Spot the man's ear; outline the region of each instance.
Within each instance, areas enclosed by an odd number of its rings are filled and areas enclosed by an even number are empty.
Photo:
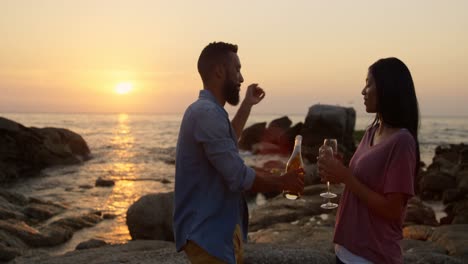
[[[214,68],[214,72],[215,78],[220,79],[224,79],[226,74],[226,70],[223,64],[216,64]]]

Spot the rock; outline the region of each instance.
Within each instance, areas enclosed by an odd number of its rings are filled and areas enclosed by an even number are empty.
[[[427,167],[427,171],[439,171],[447,173],[452,174],[457,170],[463,170],[465,162],[465,155],[466,155],[465,151],[468,151],[468,148],[463,144],[456,145],[452,144],[448,145],[442,145],[438,146],[435,150],[435,156],[434,156],[431,164]]]
[[[67,264],[84,263],[95,264],[126,263],[151,264],[155,263],[168,264],[187,264],[191,263],[187,259],[184,253],[177,253],[173,243],[162,241],[138,240],[140,241],[130,241],[126,244],[118,245],[110,245],[83,250],[78,250],[67,253],[63,255],[55,256],[37,256],[19,257],[15,259],[13,264]]]
[[[286,134],[288,131],[282,128],[276,127],[270,127],[266,129],[262,138],[262,141],[254,145],[254,146],[260,144],[271,144],[276,146],[275,150],[276,152],[269,151],[271,152],[269,153],[288,154],[291,152],[294,145],[294,139],[295,135],[291,135],[291,136]],[[291,141],[290,137],[294,137]]]
[[[468,224],[468,198],[464,200],[458,201],[454,203],[453,204],[450,211],[448,212],[451,217],[453,217],[453,221],[450,223],[455,224]]]
[[[321,222],[317,225],[318,221],[310,222],[308,217],[300,220],[289,223],[279,223],[257,231],[249,233],[249,243],[271,243],[277,245],[294,245],[299,248],[304,248],[304,247],[316,249],[325,252],[334,253],[334,247],[332,242],[333,238],[333,227],[329,226],[321,226]],[[333,218],[330,222],[335,220]]]
[[[413,252],[409,252],[403,255],[403,263],[408,264],[412,263],[413,264],[463,264],[464,262],[458,258],[456,258],[443,254],[431,252],[423,251],[422,252],[418,252],[414,253]]]
[[[306,146],[310,150],[305,153],[304,158],[315,164],[316,157],[318,153],[318,148],[323,142],[324,138],[337,138],[340,150],[340,151],[345,153],[345,162],[347,162],[356,148],[353,136],[354,128],[355,126],[356,114],[354,109],[336,106],[326,105],[313,105],[309,110],[303,127],[300,133],[303,137],[303,146]]]
[[[441,145],[435,148],[435,158],[439,158],[444,159],[451,162],[451,163],[455,164],[459,162],[459,154],[462,149],[465,148],[464,144],[456,145],[451,144],[449,145]]]
[[[462,214],[454,216],[453,220],[452,220],[451,224],[468,224],[468,213],[466,212],[463,214]]]
[[[284,152],[286,152],[282,150],[280,146],[272,143],[266,142],[260,142],[252,145],[251,150],[253,154],[259,155],[263,155],[280,153]]]
[[[252,210],[249,226],[249,231],[253,232],[270,226],[279,223],[287,223],[292,222],[307,216],[321,215],[325,210],[320,208],[320,204],[322,204],[323,200],[319,195],[307,196],[305,195],[300,199],[293,201],[286,199],[280,195],[270,200],[265,204],[259,206]]]
[[[448,251],[449,255],[458,257],[465,261],[464,263],[468,263],[468,225],[465,224],[461,225],[451,225],[443,226],[436,228],[429,239],[431,241],[443,247]]]
[[[117,215],[108,213],[104,213],[103,215],[103,219],[114,219],[118,216]]]
[[[83,138],[79,135],[67,129],[46,127],[41,129],[35,128],[31,128],[40,134],[46,139],[45,144],[55,153],[72,153],[77,156],[78,159],[85,159],[89,158],[90,150]]]
[[[298,247],[294,245],[285,245],[269,244],[263,243],[265,244],[246,244],[245,251],[244,264],[272,264],[295,263],[327,264],[335,264],[335,255],[329,252],[326,252],[311,248]]]
[[[140,239],[152,239],[170,241],[174,241],[172,220],[173,206],[173,199],[174,195],[171,191],[170,193],[161,193],[145,195],[129,207],[126,218],[126,223],[129,229],[130,234],[133,240]]]
[[[421,200],[417,197],[412,197],[408,202],[406,216],[404,225],[424,225],[437,226],[438,224],[433,209],[429,207],[424,205]]]
[[[115,181],[114,180],[104,179],[100,177],[96,180],[95,185],[97,187],[111,187],[115,185]]]
[[[79,135],[69,130],[60,128],[28,128],[11,120],[0,117],[0,182],[6,182],[14,180],[21,177],[29,177],[38,175],[41,170],[49,166],[60,165],[77,164],[90,158],[90,151],[84,139]]]
[[[58,205],[56,205],[52,203],[32,203],[27,206],[24,209],[23,213],[29,217],[37,219],[42,221],[50,218],[64,211],[64,208]]]
[[[464,170],[457,172],[456,177],[457,183],[457,189],[459,193],[460,196],[466,196],[468,193],[468,170]]]
[[[447,225],[451,224],[453,220],[453,216],[444,216],[446,217],[442,217],[440,220],[440,225]]]
[[[402,240],[400,244],[402,248],[403,252],[408,253],[414,254],[415,253],[420,253],[429,254],[434,253],[446,255],[447,254],[447,250],[439,245],[433,242],[427,241],[408,239],[406,238]]]
[[[60,219],[51,223],[50,226],[56,226],[61,227],[75,231],[79,230],[86,227],[91,227],[102,221],[102,213],[99,211],[94,211],[96,212],[92,212],[78,216]]]
[[[50,246],[55,245],[52,243],[48,243],[49,238],[38,230],[28,225],[24,222],[16,221],[6,221],[0,220],[0,230],[3,230],[25,242],[28,245],[33,247],[46,246]],[[68,239],[72,236],[69,234]]]
[[[460,166],[461,164],[462,169],[468,166],[468,147],[463,147],[459,152],[459,158],[458,162]],[[463,143],[460,145],[466,146]]]
[[[463,198],[463,196],[461,192],[460,192],[456,189],[448,189],[443,192],[442,199],[443,203],[446,204],[457,201],[458,200],[462,198]]]
[[[34,247],[42,247],[59,245],[69,240],[72,236],[74,231],[76,231],[85,227],[90,227],[101,221],[101,217],[95,213],[91,213],[76,217],[71,217],[58,220],[38,229],[33,227],[22,221],[15,220],[11,219],[6,221],[4,220],[0,220],[0,231],[3,230],[12,236],[20,239],[29,246]]]
[[[24,214],[22,214],[20,213],[9,209],[3,208],[0,207],[0,220],[13,219],[24,220],[25,218]]]
[[[263,123],[257,123],[247,128],[243,131],[239,141],[239,148],[245,150],[252,150],[252,146],[257,143],[261,141],[266,129],[266,122],[261,122]]]
[[[38,238],[33,237],[33,239],[26,241],[30,246],[35,247],[45,247],[56,246],[64,243],[71,239],[75,230],[66,226],[54,225],[49,225],[39,230],[40,233]]]
[[[29,199],[23,195],[18,193],[12,192],[8,190],[4,189],[0,189],[0,196],[8,202],[16,205],[23,206],[28,204],[29,203]]]
[[[7,247],[19,250],[17,251],[22,251],[28,248],[27,244],[19,238],[6,231],[2,230],[0,230],[0,244],[5,245],[3,246]]]
[[[287,116],[283,116],[283,117],[273,120],[269,123],[268,128],[279,128],[285,131],[291,127],[292,122]]]
[[[21,254],[21,253],[18,249],[7,247],[1,244],[0,245],[0,261],[8,261],[13,259]]]
[[[96,239],[90,239],[90,240],[83,242],[80,243],[76,246],[76,250],[80,250],[87,249],[96,248],[108,245],[105,241]]]
[[[442,196],[443,191],[447,189],[456,188],[456,183],[455,176],[445,172],[435,170],[431,170],[422,175],[419,184],[419,189],[421,193],[421,198],[427,200],[440,200]]]
[[[171,181],[165,178],[164,177],[161,181],[161,183],[166,184],[173,183]]]
[[[419,225],[413,225],[411,226],[407,226],[403,228],[403,237],[406,239],[421,240],[426,241],[432,234],[435,228],[431,226]]]

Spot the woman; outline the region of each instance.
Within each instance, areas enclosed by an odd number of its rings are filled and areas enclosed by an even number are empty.
[[[328,160],[323,157],[319,158],[319,168],[322,178],[333,183],[344,183],[345,187],[337,213],[334,240],[337,263],[403,263],[402,253],[399,242],[402,238],[402,225],[405,217],[407,202],[414,194],[414,180],[419,169],[419,145],[418,141],[419,111],[413,81],[409,70],[403,62],[396,58],[386,58],[378,61],[369,67],[366,84],[362,92],[367,113],[376,113],[375,120],[367,130],[347,168],[337,160]]]

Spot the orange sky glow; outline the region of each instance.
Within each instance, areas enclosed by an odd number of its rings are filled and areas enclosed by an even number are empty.
[[[468,115],[468,99],[468,1],[402,1],[289,1],[163,1],[137,0],[133,1],[101,0],[62,1],[58,0],[5,0],[0,2],[0,112],[129,112],[180,113],[197,97],[201,84],[196,68],[196,62],[203,47],[211,41],[225,41],[238,44],[245,84],[258,83],[266,90],[267,97],[253,112],[279,114],[306,113],[309,106],[318,103],[352,106],[360,113],[364,110],[360,93],[365,81],[368,66],[380,58],[394,56],[403,60],[411,70],[415,82],[422,115]],[[118,83],[131,83],[131,92],[121,94],[115,92]]]

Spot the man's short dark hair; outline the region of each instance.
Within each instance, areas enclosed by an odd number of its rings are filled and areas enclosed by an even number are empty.
[[[218,64],[222,64],[226,62],[229,57],[229,53],[232,52],[237,53],[238,46],[233,44],[222,42],[212,42],[205,47],[202,51],[199,57],[197,67],[198,67],[198,71],[202,79],[203,83],[207,82],[211,76],[214,66]]]

